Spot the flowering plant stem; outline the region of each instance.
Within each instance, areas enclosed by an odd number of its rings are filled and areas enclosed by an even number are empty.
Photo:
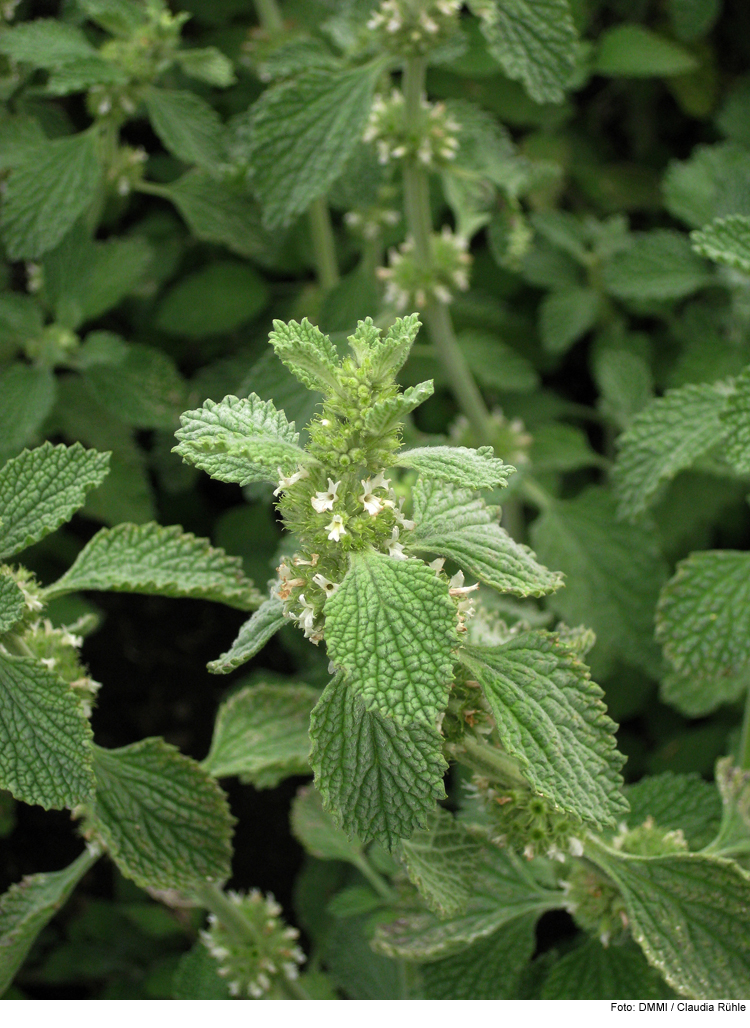
[[[424,315],[433,345],[446,372],[458,404],[470,423],[478,444],[485,445],[491,442],[488,429],[489,413],[457,342],[448,306],[442,300],[431,297]],[[431,264],[431,217],[428,175],[415,158],[407,158],[404,167],[404,192],[406,220],[414,242],[414,258],[425,267]],[[407,132],[418,130],[420,122],[420,108],[425,89],[426,59],[416,55],[405,60],[403,86]]]

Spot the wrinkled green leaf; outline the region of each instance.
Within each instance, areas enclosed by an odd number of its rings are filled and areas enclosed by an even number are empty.
[[[690,237],[694,250],[703,256],[715,261],[738,269],[750,274],[750,218],[743,214],[722,218],[718,218],[701,230],[692,232]]]
[[[225,132],[217,113],[208,103],[193,92],[163,89],[151,85],[144,96],[149,118],[157,134],[166,148],[184,162],[211,169],[220,165],[225,158]]]
[[[496,486],[504,486],[515,469],[501,460],[495,457],[491,447],[481,447],[477,449],[462,447],[432,446],[401,451],[397,456],[396,462],[398,466],[411,468],[428,477],[453,483],[459,486],[471,489],[492,488]]]
[[[50,368],[29,365],[19,362],[14,362],[0,371],[0,462],[19,453],[23,446],[34,440],[54,404],[56,395],[56,380]]]
[[[455,917],[465,912],[477,877],[482,856],[482,846],[454,816],[441,808],[437,808],[429,819],[427,827],[414,833],[409,840],[402,843],[402,852],[408,875],[432,911],[443,917]]]
[[[298,791],[292,805],[290,821],[292,832],[308,853],[317,859],[346,861],[356,864],[361,862],[362,848],[358,840],[349,838],[345,832],[334,823],[330,815],[324,810],[319,791],[311,787],[304,787]]]
[[[23,593],[9,573],[0,571],[0,634],[9,631],[25,612],[26,605]]]
[[[641,950],[631,942],[604,947],[598,939],[590,938],[571,952],[564,955],[552,968],[542,987],[542,998],[548,1000],[605,1000],[660,999],[671,993],[658,973],[649,966]]]
[[[251,617],[241,628],[237,637],[229,650],[207,665],[210,672],[217,674],[228,674],[257,654],[276,633],[287,623],[281,601],[272,598],[264,601]]]
[[[649,232],[632,234],[632,246],[615,254],[604,266],[603,280],[606,290],[617,298],[636,301],[681,299],[711,284],[713,280],[713,270],[694,252],[686,235],[672,230],[658,229]]]
[[[631,809],[626,818],[629,828],[635,828],[651,817],[659,827],[674,830],[681,830],[692,849],[699,849],[708,844],[717,834],[721,818],[721,801],[716,787],[702,778],[698,773],[678,774],[668,771],[658,775],[646,776],[635,784],[626,787],[626,795]]]

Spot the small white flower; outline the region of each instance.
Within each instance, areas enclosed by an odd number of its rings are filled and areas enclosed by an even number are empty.
[[[576,837],[571,837],[569,840],[569,850],[572,855],[576,857],[580,857],[583,856],[584,850],[581,840]]]
[[[342,535],[348,534],[344,526],[342,516],[340,515],[334,515],[331,521],[325,528],[328,533],[328,539],[335,542],[339,542]]]
[[[436,577],[438,576],[442,570],[446,558],[440,557],[434,560],[427,565],[435,571]]]
[[[332,582],[326,578],[321,573],[317,573],[312,580],[316,584],[329,596],[333,595],[339,588],[339,584]]]
[[[298,624],[303,628],[305,637],[309,638],[313,635],[314,631],[315,614],[312,605],[307,602],[303,593],[300,593],[299,600],[303,608],[297,619]]]
[[[40,662],[51,671],[53,670],[56,664],[56,659],[52,657],[47,658],[40,658]]]
[[[390,556],[396,559],[404,560],[408,558],[403,551],[403,545],[398,541],[399,535],[399,531],[398,527],[393,527],[391,540],[388,545],[388,552]]]
[[[404,530],[409,531],[413,530],[415,527],[415,522],[412,520],[406,519],[400,509],[395,511],[395,515],[396,519]]]
[[[309,477],[309,472],[302,468],[290,476],[285,476],[282,469],[278,467],[279,481],[278,489],[274,490],[273,495],[278,496],[284,490],[295,484],[299,480]]]
[[[328,482],[328,490],[317,492],[315,497],[311,497],[311,503],[314,509],[319,513],[326,511],[332,511],[333,505],[337,498],[337,491],[341,481],[335,483],[329,477]]]

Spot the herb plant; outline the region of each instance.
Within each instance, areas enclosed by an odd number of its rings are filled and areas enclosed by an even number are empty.
[[[746,6],[713,0],[623,3],[619,0],[256,1],[255,16],[233,0],[69,0],[57,14],[26,0],[1,6],[0,235],[0,641],[0,840],[13,834],[14,802],[71,810],[86,850],[71,867],[16,881],[0,900],[0,992],[92,978],[101,996],[204,998],[746,998],[750,981],[750,743],[746,500],[750,365],[750,143]],[[200,763],[143,731],[111,749],[92,743],[98,689],[79,654],[99,622],[87,593],[111,590],[211,600],[252,614],[229,647],[207,665],[221,693],[211,744]],[[286,919],[239,841],[230,891],[231,817],[219,781],[238,777],[249,797],[310,775],[292,803],[290,829],[307,854]],[[109,900],[85,898],[87,871],[106,853],[119,871]],[[107,940],[115,923],[124,949],[99,965],[83,954]],[[80,882],[73,905],[45,928]],[[102,707],[117,698],[104,680]]]

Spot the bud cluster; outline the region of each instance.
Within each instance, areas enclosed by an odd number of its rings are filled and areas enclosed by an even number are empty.
[[[117,150],[110,162],[107,171],[107,178],[120,196],[127,196],[143,177],[148,154],[142,147],[134,148],[126,146],[120,146]]]
[[[403,94],[395,88],[387,100],[378,94],[374,99],[363,139],[367,143],[374,143],[381,164],[386,164],[393,160],[411,160],[417,162],[426,169],[438,169],[455,158],[459,146],[456,134],[461,128],[442,103],[432,103],[423,98],[420,107],[421,116],[417,125],[407,124],[406,106]]]
[[[483,799],[490,821],[490,840],[498,845],[520,850],[528,860],[543,854],[564,861],[566,852],[578,857],[584,852],[579,837],[583,823],[573,815],[560,810],[545,797],[523,788],[505,788],[480,775],[474,775],[468,791]]]
[[[256,889],[245,895],[227,891],[226,897],[236,906],[247,922],[253,939],[251,943],[238,941],[236,934],[222,924],[214,914],[209,915],[209,928],[201,933],[201,940],[219,965],[218,975],[227,979],[229,991],[233,997],[258,999],[265,998],[284,998],[283,982],[297,980],[300,966],[305,960],[304,954],[296,942],[300,933],[294,928],[287,926],[280,917],[281,907],[270,893],[265,896]]]
[[[625,902],[616,884],[598,868],[589,862],[575,861],[571,868],[568,880],[560,883],[566,891],[566,908],[578,925],[584,930],[596,936],[604,946],[624,941],[629,925]]]
[[[472,260],[467,251],[467,240],[453,233],[448,227],[444,225],[442,232],[431,236],[431,260],[427,268],[415,258],[413,238],[408,237],[399,249],[391,248],[388,255],[390,266],[378,268],[377,276],[386,283],[385,301],[399,311],[414,307],[423,309],[433,299],[450,304],[455,289],[468,290],[468,268]]]
[[[376,39],[379,48],[405,57],[422,55],[444,44],[458,30],[458,18],[463,0],[383,0],[368,22],[367,27]]]

